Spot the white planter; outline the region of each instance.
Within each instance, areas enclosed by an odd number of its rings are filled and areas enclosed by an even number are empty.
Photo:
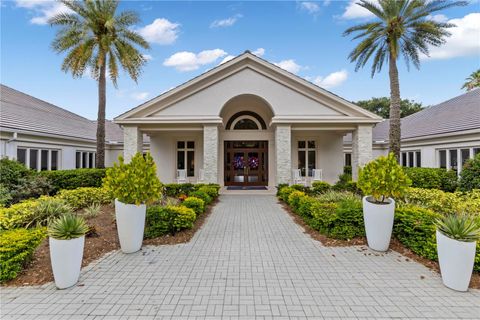
[[[438,257],[442,279],[445,286],[458,291],[467,291],[470,281],[473,269],[476,250],[476,242],[464,242],[449,238],[437,230],[436,233],[436,237]]]
[[[50,255],[55,284],[59,289],[64,289],[75,285],[79,279],[84,247],[85,236],[69,240],[60,240],[49,237],[49,241]]]
[[[116,220],[117,228],[121,249],[124,253],[132,253],[140,250],[142,245],[144,232],[146,213],[146,205],[144,204],[139,205],[129,204],[124,204],[116,199],[115,204]]]
[[[393,226],[395,206],[395,201],[391,198],[387,198],[390,202],[387,204],[376,204],[367,200],[368,196],[363,197],[363,211],[365,228],[368,245],[371,249],[378,251],[388,251]]]

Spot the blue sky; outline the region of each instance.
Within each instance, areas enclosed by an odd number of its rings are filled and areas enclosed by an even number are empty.
[[[167,90],[172,88],[248,49],[268,60],[345,98],[353,101],[378,96],[389,96],[389,90],[387,68],[371,79],[369,66],[355,73],[354,65],[346,58],[356,43],[342,36],[342,32],[350,26],[372,18],[351,0],[343,1],[301,2],[181,2],[129,1],[120,3],[120,9],[136,10],[140,15],[142,21],[136,28],[151,44],[151,50],[145,53],[150,58],[138,83],[134,83],[124,74],[120,77],[118,90],[109,84],[107,88],[107,117],[112,118]],[[87,75],[80,79],[74,79],[60,70],[63,57],[54,53],[49,47],[56,30],[45,23],[48,17],[64,9],[58,3],[39,0],[1,1],[1,83],[95,120],[97,111],[97,84]],[[431,58],[423,58],[421,70],[411,68],[409,72],[401,60],[399,66],[402,98],[410,98],[428,105],[438,103],[462,93],[461,86],[465,78],[473,71],[480,68],[480,2],[472,1],[468,6],[446,10],[431,19],[454,22],[457,26],[444,48],[432,49]]]

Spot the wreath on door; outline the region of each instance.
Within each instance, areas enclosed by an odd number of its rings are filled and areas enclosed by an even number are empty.
[[[234,169],[243,169],[244,167],[244,157],[242,156],[236,156],[233,161]]]
[[[259,160],[258,157],[250,157],[249,160],[249,165],[251,169],[255,169],[258,168],[259,164]]]

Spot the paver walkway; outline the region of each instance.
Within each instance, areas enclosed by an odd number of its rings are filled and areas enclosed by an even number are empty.
[[[440,277],[418,263],[407,262],[396,253],[381,255],[367,255],[357,247],[339,248],[323,247],[303,232],[281,208],[274,196],[221,196],[220,201],[204,226],[188,244],[145,248],[140,252],[128,255],[117,252],[109,255],[82,271],[80,285],[66,290],[55,290],[53,284],[27,288],[3,288],[1,303],[2,319],[253,319],[319,319],[426,318],[437,319],[480,318],[480,290],[471,290],[464,294],[445,288],[441,283]]]

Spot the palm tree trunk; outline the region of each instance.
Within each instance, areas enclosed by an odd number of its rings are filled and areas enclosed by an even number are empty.
[[[400,102],[401,104],[400,96],[400,92],[398,72],[396,61],[392,54],[390,54],[389,61],[389,67],[390,89],[390,99],[391,101],[389,117],[390,118],[389,141],[389,152],[393,152],[399,163],[400,157],[400,141],[401,137]]]
[[[104,62],[100,69],[100,73],[98,85],[98,92],[99,100],[98,109],[97,126],[96,139],[97,143],[96,156],[96,168],[105,168],[105,125],[106,103],[106,66]]]

